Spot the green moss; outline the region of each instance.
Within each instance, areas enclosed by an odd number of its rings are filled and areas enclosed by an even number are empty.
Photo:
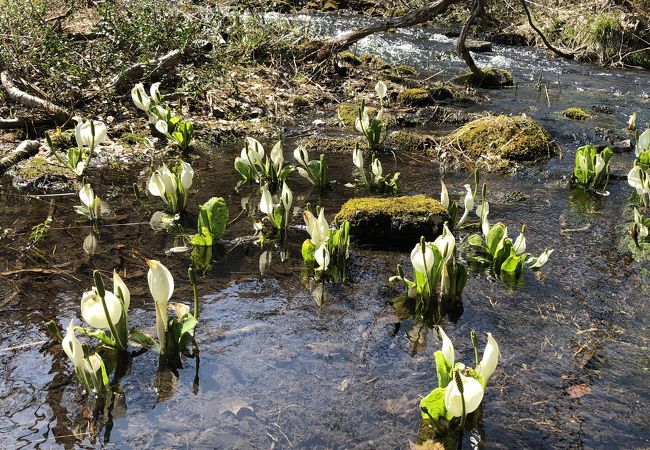
[[[339,9],[339,5],[338,2],[332,1],[327,1],[323,6],[323,11],[335,11]]]
[[[423,88],[410,88],[398,93],[397,98],[397,102],[403,105],[410,106],[426,106],[431,104],[432,102],[429,91]]]
[[[343,63],[346,63],[353,66],[358,66],[362,64],[363,62],[360,58],[351,52],[347,51],[338,54],[337,57],[338,60]]]
[[[400,130],[389,134],[384,144],[384,147],[399,151],[415,151],[423,149],[430,141],[430,137],[411,131]]]
[[[354,198],[347,201],[335,217],[337,224],[348,220],[352,233],[367,241],[406,241],[415,244],[421,235],[430,240],[435,238],[441,232],[443,223],[449,219],[447,210],[441,205],[439,201],[424,195],[390,198]]]
[[[507,160],[524,161],[537,161],[546,159],[556,146],[553,142],[551,136],[539,123],[527,116],[501,116],[488,116],[473,120],[447,136],[446,141],[454,147],[459,147],[468,157],[476,159],[484,155],[498,156]]]
[[[356,143],[359,143],[363,148],[364,142],[361,137],[349,138],[322,136],[318,136],[316,137],[309,137],[301,140],[297,143],[310,152],[330,154],[335,153],[350,153],[354,150]],[[311,157],[315,159],[316,155]]]
[[[296,96],[292,99],[292,103],[295,108],[306,107],[310,105],[309,101],[305,98],[301,96]]]
[[[580,108],[575,107],[571,107],[562,111],[561,114],[566,117],[573,120],[585,120],[590,117],[590,114]]]
[[[495,68],[485,68],[481,70],[481,74],[476,74],[470,71],[464,73],[456,76],[451,81],[458,84],[464,84],[466,83],[476,87],[490,89],[494,89],[506,86],[513,86],[513,78],[510,72],[503,69]]]
[[[131,146],[141,145],[145,145],[147,142],[147,138],[144,134],[138,133],[133,133],[129,132],[122,135],[120,141]]]
[[[345,102],[338,105],[337,112],[339,119],[343,122],[345,126],[350,127],[354,127],[356,119],[358,116],[358,111],[360,104],[353,103],[349,102]],[[370,116],[373,117],[377,114],[377,109],[373,107],[365,106]]]
[[[34,181],[40,178],[50,176],[68,178],[72,179],[76,178],[75,173],[68,168],[64,167],[57,163],[55,164],[50,162],[46,159],[39,156],[35,156],[18,164],[14,169],[14,174],[20,179],[27,182]]]
[[[418,71],[414,67],[407,65],[399,65],[395,67],[394,66],[393,71],[396,76],[416,76],[418,75]]]
[[[61,128],[57,128],[54,130],[49,130],[48,132],[53,145],[55,150],[60,151],[64,151],[70,148],[77,147],[75,135],[75,131],[73,129],[67,130],[62,130]]]

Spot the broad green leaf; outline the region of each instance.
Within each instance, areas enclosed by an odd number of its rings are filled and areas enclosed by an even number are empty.
[[[507,236],[507,227],[503,223],[499,222],[490,228],[486,238],[486,242],[489,252],[493,255],[495,254],[499,245]]]
[[[438,381],[439,388],[445,389],[449,383],[451,379],[451,375],[452,369],[451,365],[446,361],[441,351],[439,350],[434,353],[435,364]]]
[[[511,239],[507,238],[502,241],[502,243],[497,250],[494,256],[493,263],[493,269],[497,276],[500,272],[503,263],[511,256],[516,256],[513,248]]]
[[[192,237],[192,245],[212,245],[213,242],[219,240],[225,231],[227,225],[229,213],[228,209],[223,198],[219,197],[213,197],[199,207],[200,211],[197,225],[198,233]]]
[[[509,274],[516,275],[520,274],[522,270],[524,261],[526,257],[526,253],[521,256],[518,256],[512,253],[502,264],[500,269],[501,273],[505,273]]]
[[[482,236],[478,234],[473,234],[468,237],[468,243],[469,245],[474,247],[478,247],[488,252],[488,248],[486,243]]]
[[[436,388],[420,401],[420,408],[426,408],[427,412],[422,411],[422,419],[429,419],[436,422],[440,417],[444,417],[446,413],[445,405],[444,403],[445,389],[441,388]]]
[[[252,169],[251,167],[240,160],[236,160],[235,163],[235,168],[237,171],[242,177],[244,182],[247,183],[252,179]]]
[[[90,337],[93,337],[99,340],[104,344],[110,347],[116,347],[116,342],[111,338],[103,331],[98,329],[92,329],[80,327],[75,327],[75,332],[86,335]]]
[[[646,150],[639,155],[639,165],[641,169],[647,172],[650,171],[650,150]]]

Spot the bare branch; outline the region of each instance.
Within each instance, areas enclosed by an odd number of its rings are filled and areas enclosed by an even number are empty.
[[[466,46],[466,40],[471,26],[478,16],[484,14],[484,9],[482,0],[476,0],[470,15],[464,25],[462,29],[458,40],[457,47],[459,55],[462,57],[469,68],[473,73],[479,75],[482,73],[480,69],[476,64]]]
[[[574,59],[575,55],[572,53],[567,53],[554,47],[548,40],[541,30],[535,26],[533,22],[532,17],[527,5],[526,0],[520,0],[528,19],[529,24],[531,27],[541,38],[546,47],[559,56],[568,59]]]

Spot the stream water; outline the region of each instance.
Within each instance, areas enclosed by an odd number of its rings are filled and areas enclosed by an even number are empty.
[[[117,266],[131,291],[131,324],[154,334],[154,308],[147,289],[145,257],[161,260],[176,277],[175,299],[191,303],[187,254],[164,255],[166,250],[180,243],[175,233],[152,232],[147,221],[159,204],[152,198],[134,202],[131,183],[145,184],[145,177],[129,169],[104,170],[92,185],[113,210],[102,224],[99,247],[92,257],[81,249],[89,229],[71,210],[78,202],[76,195],[54,198],[56,209],[50,232],[34,249],[25,247],[30,228],[46,218],[51,199],[13,188],[8,177],[0,179],[0,228],[16,230],[15,239],[0,238],[0,271],[47,268],[52,271],[5,274],[0,287],[0,448],[110,447],[126,448],[408,448],[420,430],[419,400],[436,386],[432,354],[440,345],[433,333],[410,320],[400,321],[388,302],[400,292],[387,284],[398,262],[409,266],[407,252],[379,250],[352,244],[350,280],[343,285],[327,285],[323,305],[317,306],[301,274],[300,245],[307,234],[297,227],[290,230],[284,261],[274,248],[271,268],[261,277],[259,269],[260,248],[240,237],[253,235],[251,220],[242,215],[230,225],[212,268],[198,281],[203,313],[196,334],[201,360],[185,359],[177,377],[168,371],[157,375],[157,356],[152,351],[137,357],[119,385],[123,396],[97,426],[95,439],[89,437],[82,412],[83,398],[60,346],[47,343],[44,324],[54,318],[62,326],[78,316],[81,293],[91,287],[93,268],[107,275]],[[572,192],[569,183],[576,146],[604,140],[605,130],[623,130],[628,114],[638,110],[640,122],[649,120],[650,75],[642,72],[611,70],[550,58],[546,53],[519,47],[496,46],[493,53],[475,55],[479,64],[508,68],[518,83],[518,88],[485,92],[491,100],[468,109],[501,113],[526,113],[541,121],[562,146],[567,156],[509,176],[487,176],[491,221],[504,221],[513,232],[526,222],[528,247],[536,255],[547,247],[556,251],[538,276],[527,271],[521,286],[511,287],[484,274],[472,274],[463,295],[464,314],[454,323],[442,323],[456,348],[456,360],[472,362],[471,329],[479,331],[481,349],[488,331],[498,340],[503,357],[487,389],[479,430],[465,437],[465,445],[492,448],[638,448],[650,446],[650,421],[647,414],[649,362],[648,263],[635,262],[628,249],[627,226],[632,216],[626,177],[634,153],[614,154],[608,197],[583,198]],[[355,52],[369,51],[392,62],[407,63],[438,77],[448,77],[464,67],[452,53],[452,41],[420,27],[375,36],[360,43]],[[193,161],[196,174],[189,205],[200,204],[213,195],[226,197],[233,220],[239,215],[241,195],[233,191],[238,178],[231,164],[240,146],[215,148],[213,153]],[[439,195],[438,167],[423,154],[399,154],[383,158],[385,172],[401,171],[401,192]],[[352,181],[349,156],[330,155],[330,167],[338,187],[321,201],[330,217],[354,191],[342,185]],[[557,113],[570,105],[592,110],[592,105],[609,106],[611,114],[595,112],[587,122],[571,122]],[[318,196],[297,176],[292,181],[295,205],[318,202]],[[460,198],[472,175],[445,173],[452,198]],[[356,22],[343,18],[326,22],[327,33],[352,27]],[[549,96],[538,89],[540,74]],[[288,160],[294,146],[290,141],[285,152]]]

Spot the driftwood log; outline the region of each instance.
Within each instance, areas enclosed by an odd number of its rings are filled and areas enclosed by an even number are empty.
[[[71,118],[71,114],[68,110],[49,101],[27,93],[16,87],[6,71],[3,71],[0,75],[0,81],[7,94],[11,99],[28,107],[40,109],[53,118],[57,123],[62,124],[66,122]]]
[[[38,141],[32,140],[27,140],[19,144],[17,148],[9,153],[9,154],[0,160],[0,175],[4,174],[8,169],[22,160],[26,159],[38,153],[41,145]]]

